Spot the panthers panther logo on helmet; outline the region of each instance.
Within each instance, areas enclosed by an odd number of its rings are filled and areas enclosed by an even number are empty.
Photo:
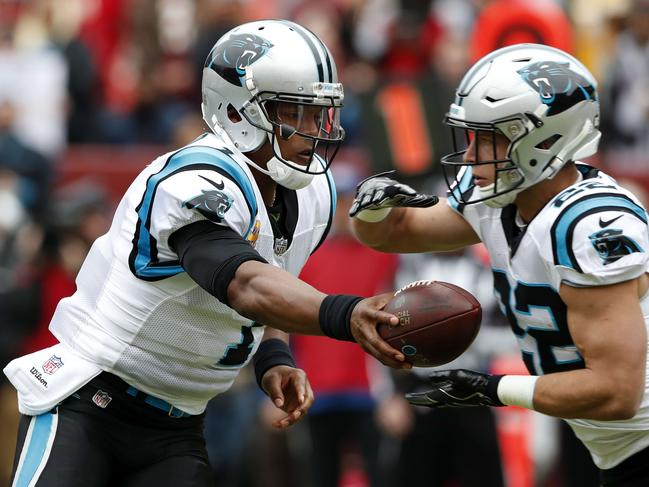
[[[604,265],[612,263],[627,255],[637,252],[643,252],[642,248],[631,239],[623,235],[623,231],[618,229],[604,229],[589,236],[590,241],[602,259]]]
[[[563,63],[552,61],[543,61],[531,64],[517,71],[528,84],[539,93],[542,102],[549,107],[548,116],[556,115],[568,109],[581,101],[596,99],[595,87],[583,76],[569,68],[569,63]]]
[[[245,75],[245,68],[260,59],[274,45],[265,39],[259,36],[252,34],[233,34],[228,39],[221,43],[217,44],[207,59],[205,66],[212,69],[227,81],[237,86],[243,86],[242,80]]]

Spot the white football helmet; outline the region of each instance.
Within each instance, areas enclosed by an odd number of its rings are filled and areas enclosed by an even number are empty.
[[[558,49],[539,44],[519,44],[499,49],[480,59],[467,73],[461,81],[444,122],[453,129],[454,153],[444,156],[441,160],[451,195],[461,204],[470,204],[482,201],[491,207],[503,207],[513,202],[519,192],[543,180],[552,178],[569,161],[595,154],[600,139],[599,124],[599,103],[594,76],[577,59]],[[465,162],[464,157],[469,143],[475,137],[476,143],[473,147],[477,156],[477,141],[484,138],[484,132],[491,133],[495,153],[495,133],[503,134],[510,142],[505,159],[476,160]],[[479,187],[472,182],[470,166],[474,164],[494,164],[496,168],[496,181],[486,187]]]
[[[343,87],[338,81],[336,65],[329,50],[319,38],[307,29],[293,22],[282,20],[264,20],[244,24],[232,29],[217,41],[205,62],[202,84],[202,106],[203,118],[215,133],[227,139],[244,154],[258,150],[267,140],[272,145],[274,155],[263,169],[246,157],[248,163],[269,176],[279,184],[292,189],[299,189],[309,184],[315,174],[325,173],[345,135],[340,123],[339,113],[344,96]],[[276,138],[278,133],[284,140],[294,136],[305,137],[312,142],[309,161],[304,165],[283,158]],[[324,167],[313,157],[319,143],[327,143],[323,155]]]

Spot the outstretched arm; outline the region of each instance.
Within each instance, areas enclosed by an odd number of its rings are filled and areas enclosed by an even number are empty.
[[[369,353],[386,365],[396,368],[409,368],[402,353],[393,348],[380,338],[376,329],[378,323],[390,326],[398,325],[398,318],[381,310],[393,295],[390,293],[354,302],[353,297],[344,297],[337,301],[329,297],[283,270],[270,265],[254,261],[248,261],[239,266],[228,288],[229,305],[244,316],[290,333],[317,335],[325,334],[323,330],[331,319],[336,321],[332,325],[337,328],[328,333],[329,336],[356,341]],[[344,324],[347,328],[348,332],[342,330]],[[347,336],[338,335],[339,331]]]
[[[391,347],[379,337],[376,328],[378,324],[398,325],[398,318],[381,310],[393,295],[389,294],[367,299],[353,296],[327,296],[289,273],[268,263],[239,235],[228,227],[216,225],[205,220],[188,225],[175,232],[170,238],[170,243],[177,253],[184,269],[200,286],[243,316],[285,332],[318,335],[326,334],[331,337],[343,340],[356,341],[369,353],[386,365],[397,368],[409,368],[402,353]]]
[[[395,253],[441,251],[455,250],[479,242],[479,239],[468,223],[451,209],[444,199],[440,199],[436,196],[421,194],[408,186],[388,177],[389,173],[384,173],[368,178],[358,185],[356,197],[349,213],[353,220],[352,227],[358,239],[365,244],[379,251]]]

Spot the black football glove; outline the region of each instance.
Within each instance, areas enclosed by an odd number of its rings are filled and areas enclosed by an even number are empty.
[[[388,171],[367,178],[358,184],[355,198],[349,212],[349,217],[354,217],[360,212],[364,210],[376,210],[393,207],[428,207],[437,204],[439,200],[437,196],[418,193],[409,186],[408,186],[386,176],[395,172],[393,171]]]
[[[434,389],[424,392],[406,394],[406,398],[411,404],[438,408],[451,407],[500,406],[505,406],[497,397],[497,386],[502,376],[484,374],[469,370],[460,369],[458,370],[445,370],[433,372],[430,377],[430,382]]]

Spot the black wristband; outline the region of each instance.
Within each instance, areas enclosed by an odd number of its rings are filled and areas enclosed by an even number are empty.
[[[351,295],[328,295],[321,304],[319,311],[319,321],[321,329],[326,336],[339,340],[356,342],[350,330],[350,320],[352,312],[357,303],[365,298]]]
[[[506,406],[500,400],[497,393],[498,385],[503,376],[504,375],[490,375],[488,379],[486,390],[487,396],[493,401],[495,406]]]
[[[287,343],[279,338],[274,338],[262,341],[258,349],[253,357],[254,370],[257,383],[262,390],[262,380],[265,373],[271,368],[280,365],[286,365],[295,368],[296,364]]]

